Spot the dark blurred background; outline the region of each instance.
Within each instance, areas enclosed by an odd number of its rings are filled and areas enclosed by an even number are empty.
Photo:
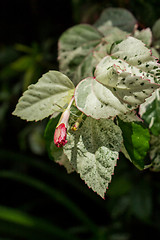
[[[57,53],[57,41],[61,34],[68,28],[76,24],[83,23],[91,24],[95,22],[104,8],[109,7],[122,7],[131,11],[138,21],[140,28],[151,27],[160,16],[160,0],[154,0],[107,0],[56,0],[52,1],[46,0],[12,0],[0,0],[0,7],[0,132],[0,240],[53,239],[82,239],[109,240],[152,239],[160,237],[160,178],[159,173],[154,173],[148,170],[141,172],[135,168],[132,164],[121,155],[119,160],[105,200],[101,199],[98,195],[90,190],[77,174],[67,174],[65,169],[49,159],[45,148],[44,131],[47,120],[35,123],[27,122],[11,115],[20,97],[29,84],[34,83],[47,71],[53,69],[58,70]]]

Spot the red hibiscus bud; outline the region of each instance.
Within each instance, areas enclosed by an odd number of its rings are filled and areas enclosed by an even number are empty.
[[[68,122],[70,114],[70,108],[72,103],[74,99],[75,98],[72,98],[67,108],[62,114],[58,124],[55,130],[54,137],[54,142],[57,147],[61,147],[65,145],[67,142],[66,138],[67,136],[67,130]]]
[[[55,129],[54,138],[54,142],[57,147],[61,147],[65,145],[67,142],[66,138],[67,134],[67,129],[64,123],[62,123]]]

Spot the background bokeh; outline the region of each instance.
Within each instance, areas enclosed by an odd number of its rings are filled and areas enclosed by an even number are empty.
[[[122,7],[131,11],[138,21],[140,28],[151,27],[160,16],[160,4],[159,0],[87,0],[22,0],[1,0],[0,5],[0,99],[1,106],[0,111],[0,240],[33,240],[68,239],[107,240],[158,239],[160,235],[160,174],[147,170],[142,172],[138,170],[127,160],[123,156],[118,160],[112,182],[106,194],[105,201],[90,189],[86,185],[75,173],[68,175],[65,169],[49,159],[45,148],[44,131],[47,120],[35,123],[27,122],[11,115],[19,98],[28,85],[36,82],[41,75],[51,69],[58,70],[57,53],[57,42],[59,37],[67,28],[80,23],[94,23],[104,8],[109,7]]]

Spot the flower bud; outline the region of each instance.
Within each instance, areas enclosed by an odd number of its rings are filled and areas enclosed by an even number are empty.
[[[72,98],[66,110],[63,112],[55,130],[54,137],[54,142],[57,147],[61,147],[65,145],[67,142],[66,138],[67,136],[67,132],[68,122],[70,114],[70,108],[74,98]]]
[[[65,145],[67,142],[66,138],[67,134],[67,129],[64,123],[62,123],[55,129],[54,138],[54,142],[57,147],[61,147]]]
[[[78,118],[74,124],[72,125],[71,130],[73,131],[77,131],[80,125],[83,120],[83,112],[80,116],[79,118],[78,116]]]

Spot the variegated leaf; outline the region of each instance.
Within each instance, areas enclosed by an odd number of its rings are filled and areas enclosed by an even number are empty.
[[[67,156],[71,164],[85,182],[90,187],[102,197],[103,197],[110,182],[118,156],[118,152],[120,151],[122,141],[122,137],[120,128],[114,124],[113,120],[100,119],[102,120],[96,120],[92,118],[87,118],[83,124],[83,125],[77,132],[73,133],[69,133],[67,138],[68,142],[64,147],[64,152]]]
[[[49,71],[49,72],[43,75],[36,84],[33,84],[28,87],[28,90],[26,90],[21,98],[20,98],[15,110],[12,114],[28,121],[36,121],[41,120],[49,116],[55,112],[59,111],[59,106],[63,107],[64,105],[70,101],[74,92],[74,86],[73,84],[68,77],[61,73],[57,71]]]

